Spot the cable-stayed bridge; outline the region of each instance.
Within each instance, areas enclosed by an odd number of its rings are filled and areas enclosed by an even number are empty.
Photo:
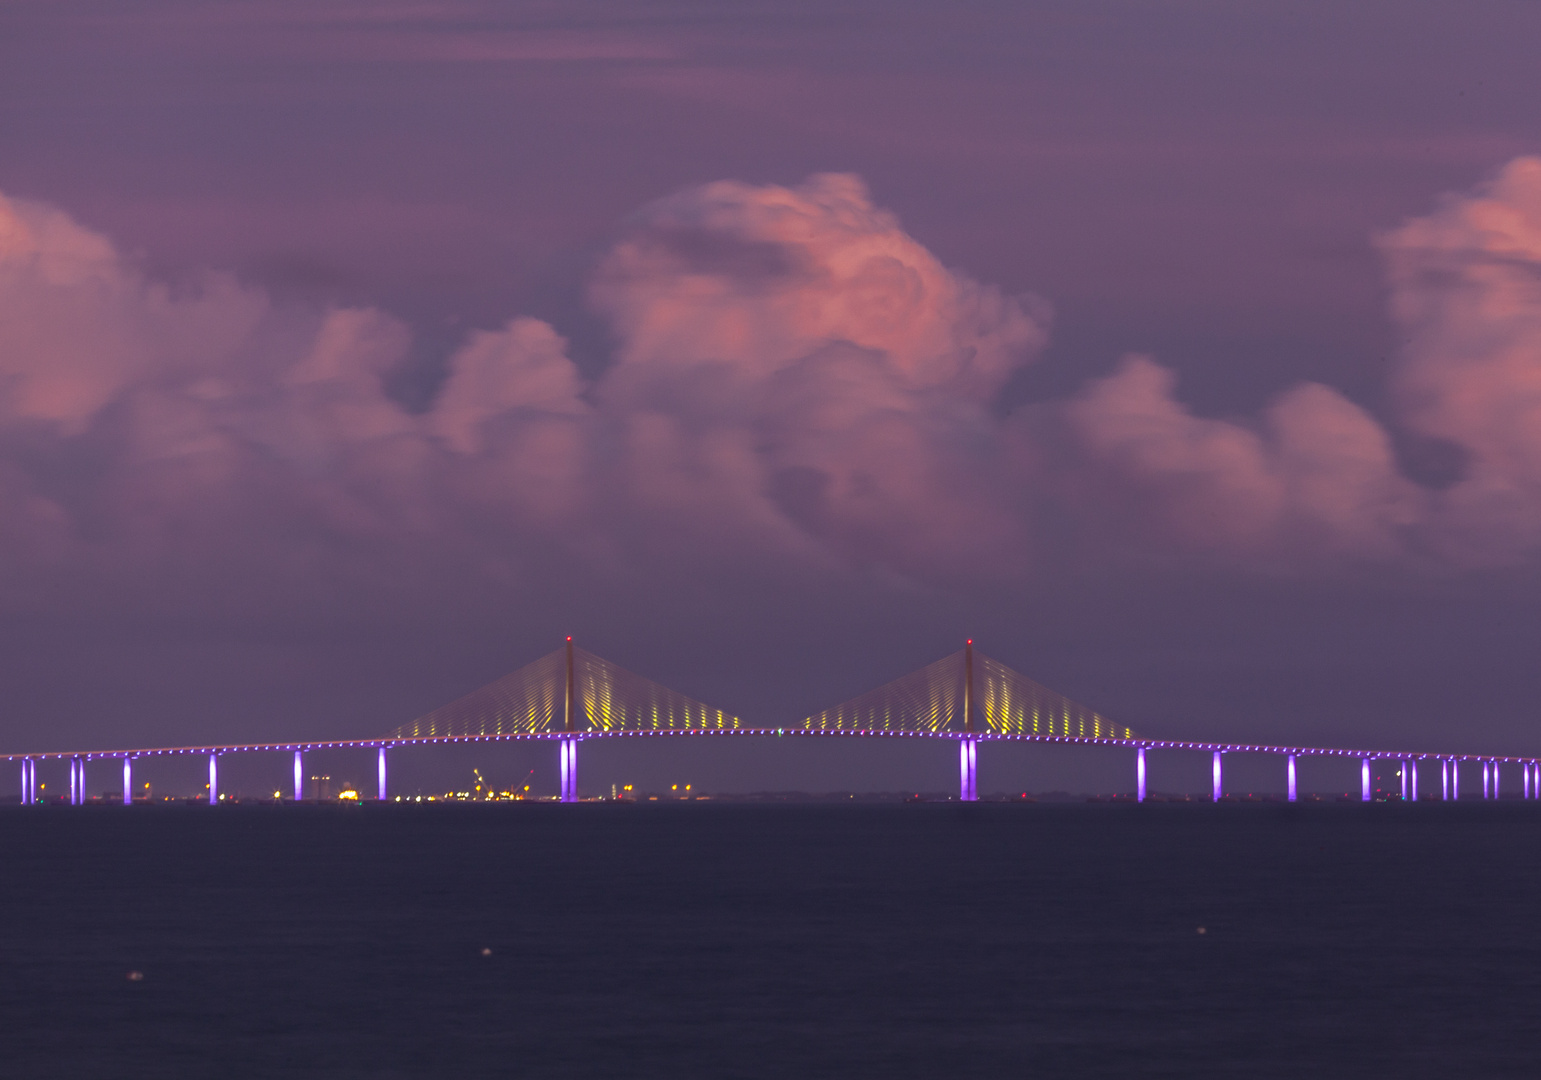
[[[1361,798],[1370,802],[1372,761],[1397,761],[1404,799],[1419,799],[1419,764],[1439,768],[1441,798],[1459,798],[1460,765],[1480,765],[1483,798],[1498,798],[1502,765],[1520,766],[1523,798],[1541,798],[1541,758],[1159,739],[1139,734],[975,651],[971,640],[960,651],[848,701],[780,727],[753,726],[732,715],[624,669],[573,644],[569,637],[563,647],[485,686],[376,738],[6,754],[5,760],[20,764],[23,805],[38,802],[38,762],[68,761],[71,804],[84,803],[86,763],[113,761],[122,768],[124,803],[131,803],[134,761],[167,756],[207,756],[209,802],[219,801],[219,758],[234,753],[293,753],[295,801],[303,799],[304,755],[311,751],[352,748],[377,751],[378,800],[388,798],[388,750],[403,746],[543,739],[557,744],[561,802],[578,802],[578,750],[583,741],[602,738],[764,736],[920,738],[954,740],[959,748],[959,799],[977,801],[977,764],[980,744],[1008,741],[1117,746],[1133,749],[1134,799],[1146,799],[1146,751],[1170,749],[1212,753],[1212,798],[1224,799],[1222,756],[1231,753],[1269,753],[1284,758],[1288,800],[1297,799],[1296,761],[1303,756],[1360,759]]]

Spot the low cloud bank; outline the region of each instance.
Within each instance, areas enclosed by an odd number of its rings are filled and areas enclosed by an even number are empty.
[[[397,590],[426,559],[471,579],[520,584],[560,563],[622,573],[756,562],[947,584],[1014,579],[1052,570],[1070,534],[1086,552],[1306,571],[1354,562],[1457,569],[1528,562],[1541,543],[1541,160],[1527,158],[1380,239],[1405,344],[1388,386],[1397,424],[1465,452],[1463,475],[1438,491],[1402,475],[1383,423],[1330,387],[1310,382],[1285,391],[1255,419],[1200,418],[1181,403],[1173,371],[1135,355],[1070,399],[1001,419],[991,407],[1008,378],[1043,349],[1050,321],[1043,301],[1011,297],[943,266],[849,175],[816,176],[794,189],[723,182],[685,191],[646,208],[594,271],[590,299],[619,342],[613,367],[586,385],[553,326],[525,317],[465,339],[428,411],[410,411],[385,390],[410,353],[409,330],[381,310],[291,308],[220,273],[174,284],[154,280],[104,239],[47,205],[0,199],[0,574],[14,603],[45,596],[40,584],[169,581],[258,607],[278,581],[323,598],[335,582]]]

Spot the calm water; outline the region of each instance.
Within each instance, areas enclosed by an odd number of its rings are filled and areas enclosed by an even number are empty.
[[[13,808],[0,813],[4,932],[0,942],[0,1075],[104,1077],[856,1076],[1491,1077],[1541,1074],[1540,805],[1446,806],[759,805]]]

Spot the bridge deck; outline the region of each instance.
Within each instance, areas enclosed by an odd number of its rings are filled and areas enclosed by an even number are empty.
[[[1430,751],[1385,750],[1118,737],[1068,736],[949,731],[834,730],[790,727],[783,728],[673,729],[610,731],[560,731],[451,736],[400,737],[235,744],[211,744],[176,747],[130,748],[0,754],[4,761],[71,759],[91,760],[258,752],[304,752],[329,749],[362,749],[492,742],[583,740],[618,738],[683,737],[810,737],[931,739],[1115,746],[1139,749],[1167,749],[1225,753],[1257,753],[1317,757],[1370,759],[1475,761],[1526,764],[1541,764],[1541,757]]]

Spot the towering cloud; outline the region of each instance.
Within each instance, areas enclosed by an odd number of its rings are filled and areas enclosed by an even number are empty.
[[[600,267],[593,286],[594,303],[611,319],[621,343],[618,362],[599,388],[600,403],[618,438],[621,474],[631,495],[652,507],[707,516],[729,531],[750,530],[814,552],[921,573],[989,551],[997,568],[1020,532],[995,490],[999,469],[988,403],[1015,367],[1029,359],[1046,337],[1042,314],[943,267],[887,213],[875,208],[857,177],[826,174],[793,189],[717,182],[651,206]]]

